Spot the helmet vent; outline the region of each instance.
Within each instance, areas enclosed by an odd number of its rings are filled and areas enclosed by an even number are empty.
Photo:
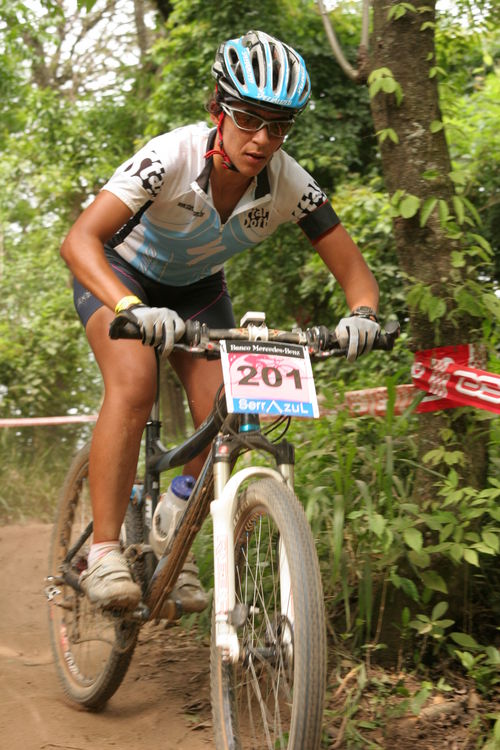
[[[261,68],[258,50],[254,50],[251,55],[251,62],[256,84],[259,87],[266,82],[261,82]]]
[[[280,73],[280,64],[279,60],[275,59],[274,58],[272,66],[272,84],[273,90],[277,90],[279,85]]]

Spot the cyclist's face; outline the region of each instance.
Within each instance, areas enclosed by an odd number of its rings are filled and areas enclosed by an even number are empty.
[[[230,159],[240,173],[248,177],[256,176],[266,165],[270,160],[272,156],[282,145],[285,136],[271,135],[267,126],[262,127],[257,130],[245,130],[239,127],[235,119],[246,127],[245,117],[235,111],[232,118],[230,111],[227,111],[224,118],[222,128],[224,148]],[[254,115],[268,122],[272,120],[283,121],[283,116],[277,115],[261,109],[238,103],[237,106],[238,110],[246,112],[250,115]],[[255,126],[250,119],[250,126]],[[255,124],[260,126],[260,121]]]

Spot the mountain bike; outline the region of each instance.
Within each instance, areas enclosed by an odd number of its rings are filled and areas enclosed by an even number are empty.
[[[142,485],[135,485],[123,527],[122,547],[136,581],[141,584],[143,599],[135,611],[103,610],[89,601],[79,586],[79,574],[85,569],[93,526],[87,479],[89,450],[87,445],[75,456],[63,486],[54,526],[46,591],[48,599],[51,642],[59,677],[67,697],[88,709],[101,710],[122,682],[130,663],[141,626],[148,621],[177,621],[182,615],[180,603],[170,596],[194,540],[210,513],[213,525],[214,583],[210,667],[211,697],[215,746],[219,750],[316,750],[320,747],[327,661],[323,594],[316,547],[302,506],[294,493],[294,447],[283,435],[294,416],[318,416],[310,361],[342,354],[333,332],[322,326],[287,331],[268,329],[263,313],[248,313],[238,328],[214,330],[187,320],[185,337],[176,346],[196,356],[222,357],[224,379],[209,417],[185,442],[168,450],[161,444],[158,395],[145,431],[145,470]],[[211,445],[210,451],[170,541],[160,554],[154,540],[154,511],[160,498],[160,473],[184,464]],[[138,330],[124,319],[116,318],[109,334],[114,338],[138,338]],[[377,348],[391,350],[399,329],[396,323],[388,325],[377,341]]]

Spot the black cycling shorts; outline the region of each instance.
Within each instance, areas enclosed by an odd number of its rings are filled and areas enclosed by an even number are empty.
[[[137,270],[118,255],[115,250],[106,246],[105,251],[108,262],[116,275],[134,295],[138,296],[144,303],[152,307],[166,307],[176,311],[183,320],[191,319],[206,323],[209,327],[220,328],[233,327],[235,323],[231,300],[227,288],[224,274],[222,270],[206,278],[185,286],[170,286],[156,282]],[[74,301],[76,310],[84,326],[95,311],[104,304],[75,279],[74,284]]]

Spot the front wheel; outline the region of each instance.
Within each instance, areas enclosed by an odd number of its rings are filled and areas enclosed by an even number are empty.
[[[88,482],[89,446],[85,446],[75,457],[67,475],[61,494],[52,537],[49,565],[49,578],[52,582],[49,605],[49,626],[51,643],[58,675],[67,696],[73,701],[89,709],[101,710],[120,685],[129,665],[137,639],[138,627],[136,623],[105,613],[89,601],[85,595],[65,581],[71,579],[77,582],[79,574],[87,567],[87,557],[90,546],[90,537],[80,545],[79,541],[92,519]],[[76,549],[68,564],[64,560],[75,545]]]
[[[265,478],[250,485],[238,499],[234,530],[236,603],[247,617],[238,631],[240,659],[237,664],[225,662],[215,644],[215,625],[212,629],[211,668],[212,709],[217,750],[316,750],[320,747],[326,672],[326,649],[324,607],[321,580],[314,541],[302,507],[293,493],[277,480]]]

